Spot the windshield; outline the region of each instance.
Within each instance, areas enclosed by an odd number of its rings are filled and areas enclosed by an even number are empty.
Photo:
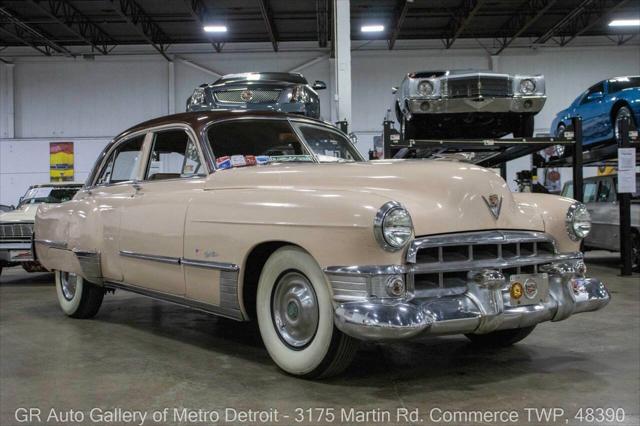
[[[47,203],[59,203],[71,200],[79,189],[79,187],[63,187],[65,188],[57,187],[37,187],[29,189],[20,202],[19,207],[30,204]]]
[[[234,120],[215,124],[210,127],[207,134],[210,146],[216,160],[216,166],[220,169],[278,162],[333,162],[362,161],[362,158],[349,140],[336,131],[321,126],[302,124],[296,124],[297,128],[304,137],[307,144],[302,142],[295,131],[287,120],[256,120]]]

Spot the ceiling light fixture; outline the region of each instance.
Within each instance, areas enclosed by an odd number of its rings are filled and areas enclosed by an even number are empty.
[[[609,24],[610,27],[625,27],[636,26],[640,26],[640,19],[619,19],[615,20],[612,20]]]
[[[227,28],[226,26],[218,25],[211,25],[209,26],[204,26],[204,28],[203,28],[205,32],[214,33],[220,33],[227,32]]]
[[[361,27],[361,31],[364,32],[380,32],[384,31],[384,26],[382,25],[365,25]]]

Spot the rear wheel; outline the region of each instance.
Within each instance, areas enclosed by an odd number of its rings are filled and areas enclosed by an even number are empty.
[[[259,281],[257,294],[256,311],[261,335],[266,348],[274,362],[287,373],[304,378],[323,378],[339,374],[350,364],[357,350],[358,342],[337,329],[333,321],[333,305],[324,275],[314,259],[306,252],[296,246],[286,246],[279,249],[270,256],[263,269]]]
[[[535,326],[514,329],[500,330],[485,334],[466,334],[465,336],[475,344],[490,347],[505,347],[510,346],[524,339],[534,330]]]
[[[632,113],[630,109],[626,106],[621,106],[616,113],[614,125],[614,132],[615,138],[618,143],[621,143],[622,140],[620,127],[622,119],[628,119],[629,123],[629,130],[638,130]]]
[[[85,319],[90,318],[96,315],[102,303],[104,295],[104,289],[83,279],[81,276],[73,273],[61,271],[55,271],[55,278],[57,295],[60,306],[66,315],[74,318]]]

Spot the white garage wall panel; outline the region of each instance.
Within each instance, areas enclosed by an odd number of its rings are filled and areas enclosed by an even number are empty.
[[[96,57],[95,61],[59,58],[16,58],[14,70],[15,139],[0,139],[0,203],[15,203],[28,184],[48,181],[48,142],[56,140],[67,140],[75,142],[76,174],[79,179],[84,178],[101,147],[113,136],[132,125],[150,118],[166,114],[169,110],[169,63],[154,56],[111,56]],[[438,49],[393,51],[383,50],[369,51],[356,49],[352,52],[353,120],[350,127],[361,137],[358,147],[364,154],[372,147],[373,136],[381,133],[381,124],[387,109],[392,107],[391,87],[399,84],[406,72],[423,69],[464,68],[490,68],[492,61],[490,56],[479,49],[469,50],[442,50]],[[505,51],[496,61],[498,71],[517,73],[543,73],[546,77],[548,101],[536,120],[536,131],[546,133],[556,112],[566,107],[579,93],[598,80],[619,75],[640,74],[640,50],[636,45],[606,48],[548,48],[537,50],[514,49]],[[318,58],[323,58],[300,71],[311,81],[318,79],[326,82],[329,89],[320,92],[323,119],[335,121],[331,61],[326,53],[311,47],[307,50],[296,51],[178,55],[175,62],[175,112],[184,111],[186,99],[198,84],[215,81],[216,77],[183,63],[180,57],[221,74],[254,70],[288,71]],[[528,166],[528,159],[523,159],[509,167],[509,184],[514,188],[515,171]],[[0,125],[5,130],[7,119],[6,112],[0,108]],[[6,99],[7,86],[0,87],[0,96]]]

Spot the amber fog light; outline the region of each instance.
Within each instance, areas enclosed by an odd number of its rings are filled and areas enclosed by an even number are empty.
[[[399,297],[405,295],[405,285],[403,280],[399,277],[392,277],[387,280],[386,288],[387,294],[392,297]]]
[[[511,286],[510,290],[510,294],[513,299],[519,299],[523,296],[524,292],[524,290],[523,285],[519,282],[514,282]]]

